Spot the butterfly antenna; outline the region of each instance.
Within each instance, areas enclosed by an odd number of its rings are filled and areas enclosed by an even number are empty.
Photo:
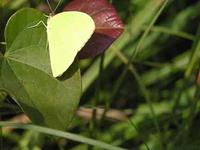
[[[60,1],[58,3],[53,11],[55,12],[60,5],[62,0],[58,0]]]
[[[49,0],[46,0],[51,12],[54,13],[54,12],[50,4]]]

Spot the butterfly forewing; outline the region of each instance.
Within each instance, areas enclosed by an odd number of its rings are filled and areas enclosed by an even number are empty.
[[[63,12],[49,18],[47,25],[47,34],[49,46],[50,59],[51,63],[51,67],[53,76],[56,77],[61,76],[69,67],[73,62],[77,54],[86,43],[89,39],[93,33],[95,29],[95,25],[94,22],[90,16],[84,13],[75,11],[71,11],[67,12]]]

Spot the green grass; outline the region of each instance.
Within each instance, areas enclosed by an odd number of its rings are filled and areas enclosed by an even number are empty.
[[[197,73],[199,71],[200,57],[199,26],[200,10],[200,1],[191,2],[186,0],[179,1],[155,0],[148,1],[144,0],[128,0],[124,1],[116,0],[112,0],[113,5],[121,16],[125,24],[125,30],[122,36],[115,42],[108,49],[102,56],[80,62],[82,73],[82,84],[83,92],[80,104],[81,107],[93,109],[91,112],[92,117],[88,120],[84,117],[76,116],[68,131],[64,132],[32,125],[17,124],[5,122],[1,122],[0,126],[10,126],[14,128],[25,129],[23,130],[12,130],[11,132],[3,133],[2,144],[5,149],[30,149],[34,146],[38,149],[58,149],[81,150],[116,149],[161,150],[198,150],[200,146],[199,138],[200,138],[199,128],[200,122],[200,101],[199,87],[196,83]],[[20,1],[16,3],[9,1],[1,11],[0,20],[2,18],[0,36],[1,42],[3,42],[3,28],[7,20],[12,13],[24,6],[32,6],[37,7],[46,6],[46,2],[41,5],[41,0],[35,1]],[[0,98],[0,111],[2,118],[6,121],[15,116],[18,115],[16,106],[10,97],[5,97],[3,93]],[[119,111],[123,114],[127,114],[127,119],[120,121],[113,120],[108,118],[106,113],[113,109]],[[105,108],[102,116],[97,117],[98,112],[98,108]],[[8,115],[11,111],[15,115]],[[121,117],[116,114],[114,112],[115,117]],[[2,105],[1,102],[4,98],[5,100]],[[51,138],[55,136],[59,136],[56,138]],[[37,137],[35,132],[33,131],[37,131]],[[0,48],[3,49],[3,44]]]

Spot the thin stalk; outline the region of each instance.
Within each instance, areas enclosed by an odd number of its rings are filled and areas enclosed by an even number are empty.
[[[188,136],[188,128],[189,130],[191,126],[194,118],[195,118],[196,114],[198,101],[200,100],[200,88],[197,84],[195,91],[194,97],[192,102],[188,116],[185,121],[179,129],[178,133],[174,140],[175,141],[180,138],[182,137],[183,140],[184,138],[185,140],[186,136]]]
[[[150,31],[163,33],[179,37],[185,39],[193,41],[195,40],[196,36],[193,35],[185,32],[179,31],[175,31],[169,28],[161,26],[154,26],[150,29],[152,30]],[[143,26],[143,28],[142,26],[143,30],[146,30],[147,26]]]
[[[188,116],[188,118],[186,122],[186,125],[188,129],[190,127],[193,120],[196,114],[197,106],[198,102],[200,99],[200,94],[199,90],[200,92],[200,88],[198,85],[195,90],[195,93],[194,98],[192,102],[191,109],[190,107],[190,112]]]
[[[118,92],[121,85],[124,80],[129,69],[131,65],[133,60],[137,55],[140,52],[142,44],[149,33],[151,29],[160,15],[162,11],[163,11],[166,6],[168,2],[168,0],[165,0],[163,4],[148,26],[147,28],[140,39],[136,47],[133,51],[124,70],[120,76],[115,86],[111,96],[111,100],[114,99],[115,96]],[[157,117],[152,104],[149,94],[139,75],[134,67],[132,67],[132,73],[134,74],[134,78],[135,78],[142,92],[145,99],[148,104],[154,120],[154,124],[159,135],[160,142],[162,150],[163,148],[164,150],[164,143],[162,140],[162,136],[161,131],[159,126]],[[106,108],[103,117],[106,113],[107,109]]]
[[[133,52],[129,60],[129,65],[132,61],[137,55],[139,53],[141,49],[142,44],[147,36],[151,30],[151,29],[155,23],[162,12],[166,6],[168,2],[168,0],[165,0],[163,4],[157,13],[152,20],[143,34],[136,47],[136,48]]]
[[[172,106],[172,110],[171,114],[173,121],[178,128],[180,128],[180,126],[178,122],[175,117],[176,115],[176,110],[177,108],[180,104],[180,99],[183,92],[185,88],[183,85],[182,88],[181,86],[177,92],[176,97],[174,101]]]
[[[128,119],[128,121],[131,125],[136,131],[137,132],[139,133],[139,131],[137,127],[133,122],[132,120]],[[147,150],[151,150],[150,149],[146,142],[144,140],[144,144]]]
[[[186,128],[189,128],[190,127],[193,120],[196,114],[197,106],[198,102],[200,99],[200,85],[199,87],[198,83],[196,83],[196,86],[193,100],[190,108],[190,112],[187,119],[185,124]],[[200,65],[198,65],[198,69],[200,67]],[[198,63],[200,62],[199,60]],[[198,71],[200,70],[196,70]]]
[[[176,138],[177,139],[184,136],[188,136],[187,132],[188,130],[191,126],[194,118],[195,118],[196,114],[198,101],[200,100],[200,87],[197,82],[196,85],[194,96],[192,100],[192,104],[191,104],[188,116],[185,121],[179,129],[178,134],[175,138],[174,142],[175,140],[176,142]],[[185,77],[185,81],[187,81],[188,77],[186,75]],[[193,72],[194,72],[194,68],[190,71]],[[200,67],[200,65],[198,65],[198,69]],[[196,70],[198,71],[200,70]],[[199,64],[199,61],[198,62]]]
[[[200,63],[198,54],[200,49],[200,39],[198,38],[195,41],[194,45],[193,46],[193,52],[190,60],[186,70],[185,73],[185,80],[190,79],[190,77],[194,74],[196,74],[195,71],[199,71],[199,67],[200,67],[199,63]],[[198,84],[196,84],[196,86],[194,98],[192,102],[191,107],[189,115],[184,126],[185,126],[185,128],[191,127],[190,126],[190,125],[195,115],[197,105],[198,101],[200,98],[200,91],[199,93],[200,88]],[[200,36],[200,27],[199,25],[197,32],[196,37],[198,37]],[[196,83],[196,78],[195,81]]]
[[[187,118],[181,127],[179,127],[179,132],[176,138],[178,138],[186,133],[186,132],[189,128],[191,124],[193,119],[195,116],[197,104],[199,99],[200,99],[200,95],[199,90],[200,89],[198,85],[196,85],[195,93],[194,96],[190,109],[190,111]],[[194,75],[195,73],[196,67],[199,62],[197,53],[199,52],[200,47],[200,43],[199,38],[197,38],[194,43],[193,46],[193,52],[191,58],[187,67],[185,71],[185,75],[184,79],[186,84],[190,79],[193,73]],[[198,27],[198,31],[197,32],[196,37],[199,37],[200,33],[200,27]],[[198,69],[200,66],[198,64]]]
[[[145,100],[149,106],[150,111],[152,114],[154,121],[154,126],[155,126],[157,131],[159,135],[160,141],[161,139],[161,145],[163,149],[164,145],[163,147],[164,144],[162,140],[162,136],[158,121],[157,116],[154,110],[150,96],[150,95],[144,84],[141,79],[139,74],[137,72],[135,68],[133,66],[131,70],[131,71],[134,75],[135,79],[137,82],[143,95],[145,99]]]
[[[101,87],[102,75],[104,62],[105,54],[102,54],[101,58],[100,58],[98,78],[97,81],[95,95],[95,100],[93,105],[92,120],[90,123],[90,136],[93,138],[95,138],[97,133],[96,134],[97,130],[96,129],[98,128],[99,124],[96,117],[97,115],[97,109],[96,109],[100,101],[100,93]],[[88,149],[90,150],[93,148],[90,146],[88,146]]]
[[[128,62],[128,58],[120,51],[116,49],[114,50],[116,53],[116,54],[121,61],[125,64],[129,63]],[[179,100],[181,93],[182,90],[180,90],[177,95],[178,95],[176,99],[172,108],[172,113],[174,112],[175,112],[175,109],[179,102]],[[134,76],[134,72],[133,67],[134,67],[132,63],[129,68],[130,73]],[[179,126],[178,122],[176,120],[174,115],[172,114],[172,118],[173,118],[174,122],[177,126]],[[144,65],[144,62],[140,62],[143,63]],[[117,93],[117,90],[116,91]]]
[[[186,70],[185,73],[185,78],[189,78],[193,72],[196,65],[199,58],[199,55],[198,55],[200,48],[200,42],[199,38],[197,38],[194,43],[193,48],[193,52],[190,60]],[[199,25],[196,37],[199,37],[200,35],[200,27]]]

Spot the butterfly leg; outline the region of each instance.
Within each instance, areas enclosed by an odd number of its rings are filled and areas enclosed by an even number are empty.
[[[40,24],[44,25],[45,28],[47,28],[47,26],[42,20],[40,21],[36,24],[32,26],[28,27],[29,28],[33,28],[39,26]]]

